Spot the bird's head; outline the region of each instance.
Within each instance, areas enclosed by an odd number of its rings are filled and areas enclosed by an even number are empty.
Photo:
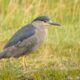
[[[33,23],[37,23],[35,24],[45,26],[51,25],[60,26],[60,24],[53,21],[48,17],[46,16],[40,16],[36,18],[33,20]]]

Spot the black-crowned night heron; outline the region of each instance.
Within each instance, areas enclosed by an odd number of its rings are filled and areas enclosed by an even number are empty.
[[[0,60],[2,58],[17,57],[28,54],[30,52],[37,48],[44,39],[44,38],[46,34],[46,29],[48,28],[49,24],[53,25],[60,26],[60,24],[53,22],[46,16],[40,16],[35,19],[29,24],[24,26],[19,30],[15,33],[5,46],[4,48],[0,53]]]

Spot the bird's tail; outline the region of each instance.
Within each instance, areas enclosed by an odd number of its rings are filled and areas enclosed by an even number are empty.
[[[1,52],[0,50],[0,59],[5,58],[6,50],[2,50]]]

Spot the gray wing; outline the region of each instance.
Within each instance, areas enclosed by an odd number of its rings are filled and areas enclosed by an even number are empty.
[[[29,24],[23,27],[15,33],[5,46],[4,49],[14,45],[17,44],[17,43],[22,41],[30,37],[35,34],[35,27],[31,24]]]
[[[37,42],[36,44],[36,37],[37,36],[33,35],[32,36],[26,39],[25,39],[21,42],[18,44],[17,42],[17,45],[14,45],[5,49],[3,49],[0,53],[0,59],[5,58],[15,57],[19,57],[27,54],[33,50],[37,48],[38,44],[36,47]]]

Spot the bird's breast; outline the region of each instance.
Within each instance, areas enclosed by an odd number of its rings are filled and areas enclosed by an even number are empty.
[[[37,42],[40,43],[46,38],[48,30],[45,28],[40,28],[36,29],[36,34]]]

